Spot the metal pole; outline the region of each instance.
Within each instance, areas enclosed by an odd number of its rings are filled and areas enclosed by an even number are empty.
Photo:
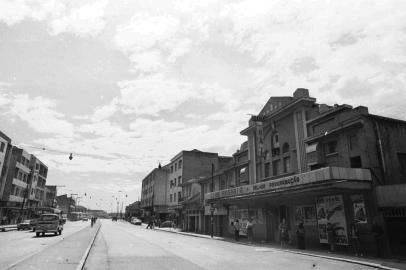
[[[211,238],[213,238],[214,230],[214,212],[213,203],[211,203],[211,234]],[[211,171],[211,192],[214,192],[214,165],[212,162]]]
[[[30,183],[31,183],[33,175],[33,171],[31,168],[29,175],[28,181],[27,181],[25,190],[24,191],[24,195],[22,205],[20,211],[20,218],[22,217],[24,209],[25,202],[27,198],[28,194],[28,189],[30,186],[29,182]]]

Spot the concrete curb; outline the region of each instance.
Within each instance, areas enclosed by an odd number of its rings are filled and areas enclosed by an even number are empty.
[[[17,230],[17,225],[6,225],[4,226],[0,226],[0,231],[4,232],[12,230]]]
[[[90,251],[94,244],[96,238],[102,225],[100,224],[97,229],[97,230],[94,235],[91,242],[85,252],[80,261],[78,266],[77,266],[76,270],[80,270],[84,269],[84,266],[88,257],[90,253]]]
[[[378,269],[387,270],[401,270],[401,268],[390,267],[382,265],[382,264],[353,259],[322,255],[305,252],[296,251],[285,249],[281,249],[273,247],[268,248],[289,253],[307,256],[320,258],[332,260],[345,262],[371,267]],[[214,237],[212,238],[205,235],[193,234],[182,232],[165,230],[158,228],[154,230],[156,230],[165,232],[174,233],[180,234],[188,236],[201,238],[212,239],[227,242],[243,245],[251,246],[258,246],[253,244],[250,244],[242,242],[233,242],[221,237]]]

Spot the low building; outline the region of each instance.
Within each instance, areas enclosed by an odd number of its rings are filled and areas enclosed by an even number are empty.
[[[61,213],[68,216],[70,213],[75,211],[75,209],[76,201],[70,196],[69,198],[67,194],[65,194],[56,197],[57,204],[57,208],[63,212]]]

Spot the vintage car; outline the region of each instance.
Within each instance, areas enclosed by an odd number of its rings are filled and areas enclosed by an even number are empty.
[[[40,235],[44,236],[46,232],[47,233],[53,233],[56,235],[61,235],[63,230],[63,221],[61,217],[59,215],[55,214],[42,214],[38,220],[37,224],[35,228],[36,232],[36,236],[39,237]]]
[[[23,220],[23,221],[17,224],[17,230],[30,230],[31,228],[30,224],[30,220]]]

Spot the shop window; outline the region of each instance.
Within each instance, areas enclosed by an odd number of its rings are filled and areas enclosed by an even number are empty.
[[[361,157],[359,156],[354,156],[356,157],[351,157],[350,160],[350,164],[351,168],[362,168],[362,164]]]
[[[266,163],[265,164],[265,177],[270,177],[270,163],[268,162]]]
[[[272,167],[273,171],[273,176],[276,176],[280,174],[280,160],[277,160],[273,161]]]
[[[330,141],[332,142],[328,142],[326,145],[326,149],[328,155],[329,154],[337,153],[337,141]]]
[[[289,173],[291,170],[290,157],[285,157],[283,160],[284,169],[284,173]]]
[[[288,143],[284,143],[282,147],[282,152],[284,153],[288,153],[290,149],[290,148]]]
[[[398,157],[400,169],[401,174],[406,175],[406,153],[398,153]]]

